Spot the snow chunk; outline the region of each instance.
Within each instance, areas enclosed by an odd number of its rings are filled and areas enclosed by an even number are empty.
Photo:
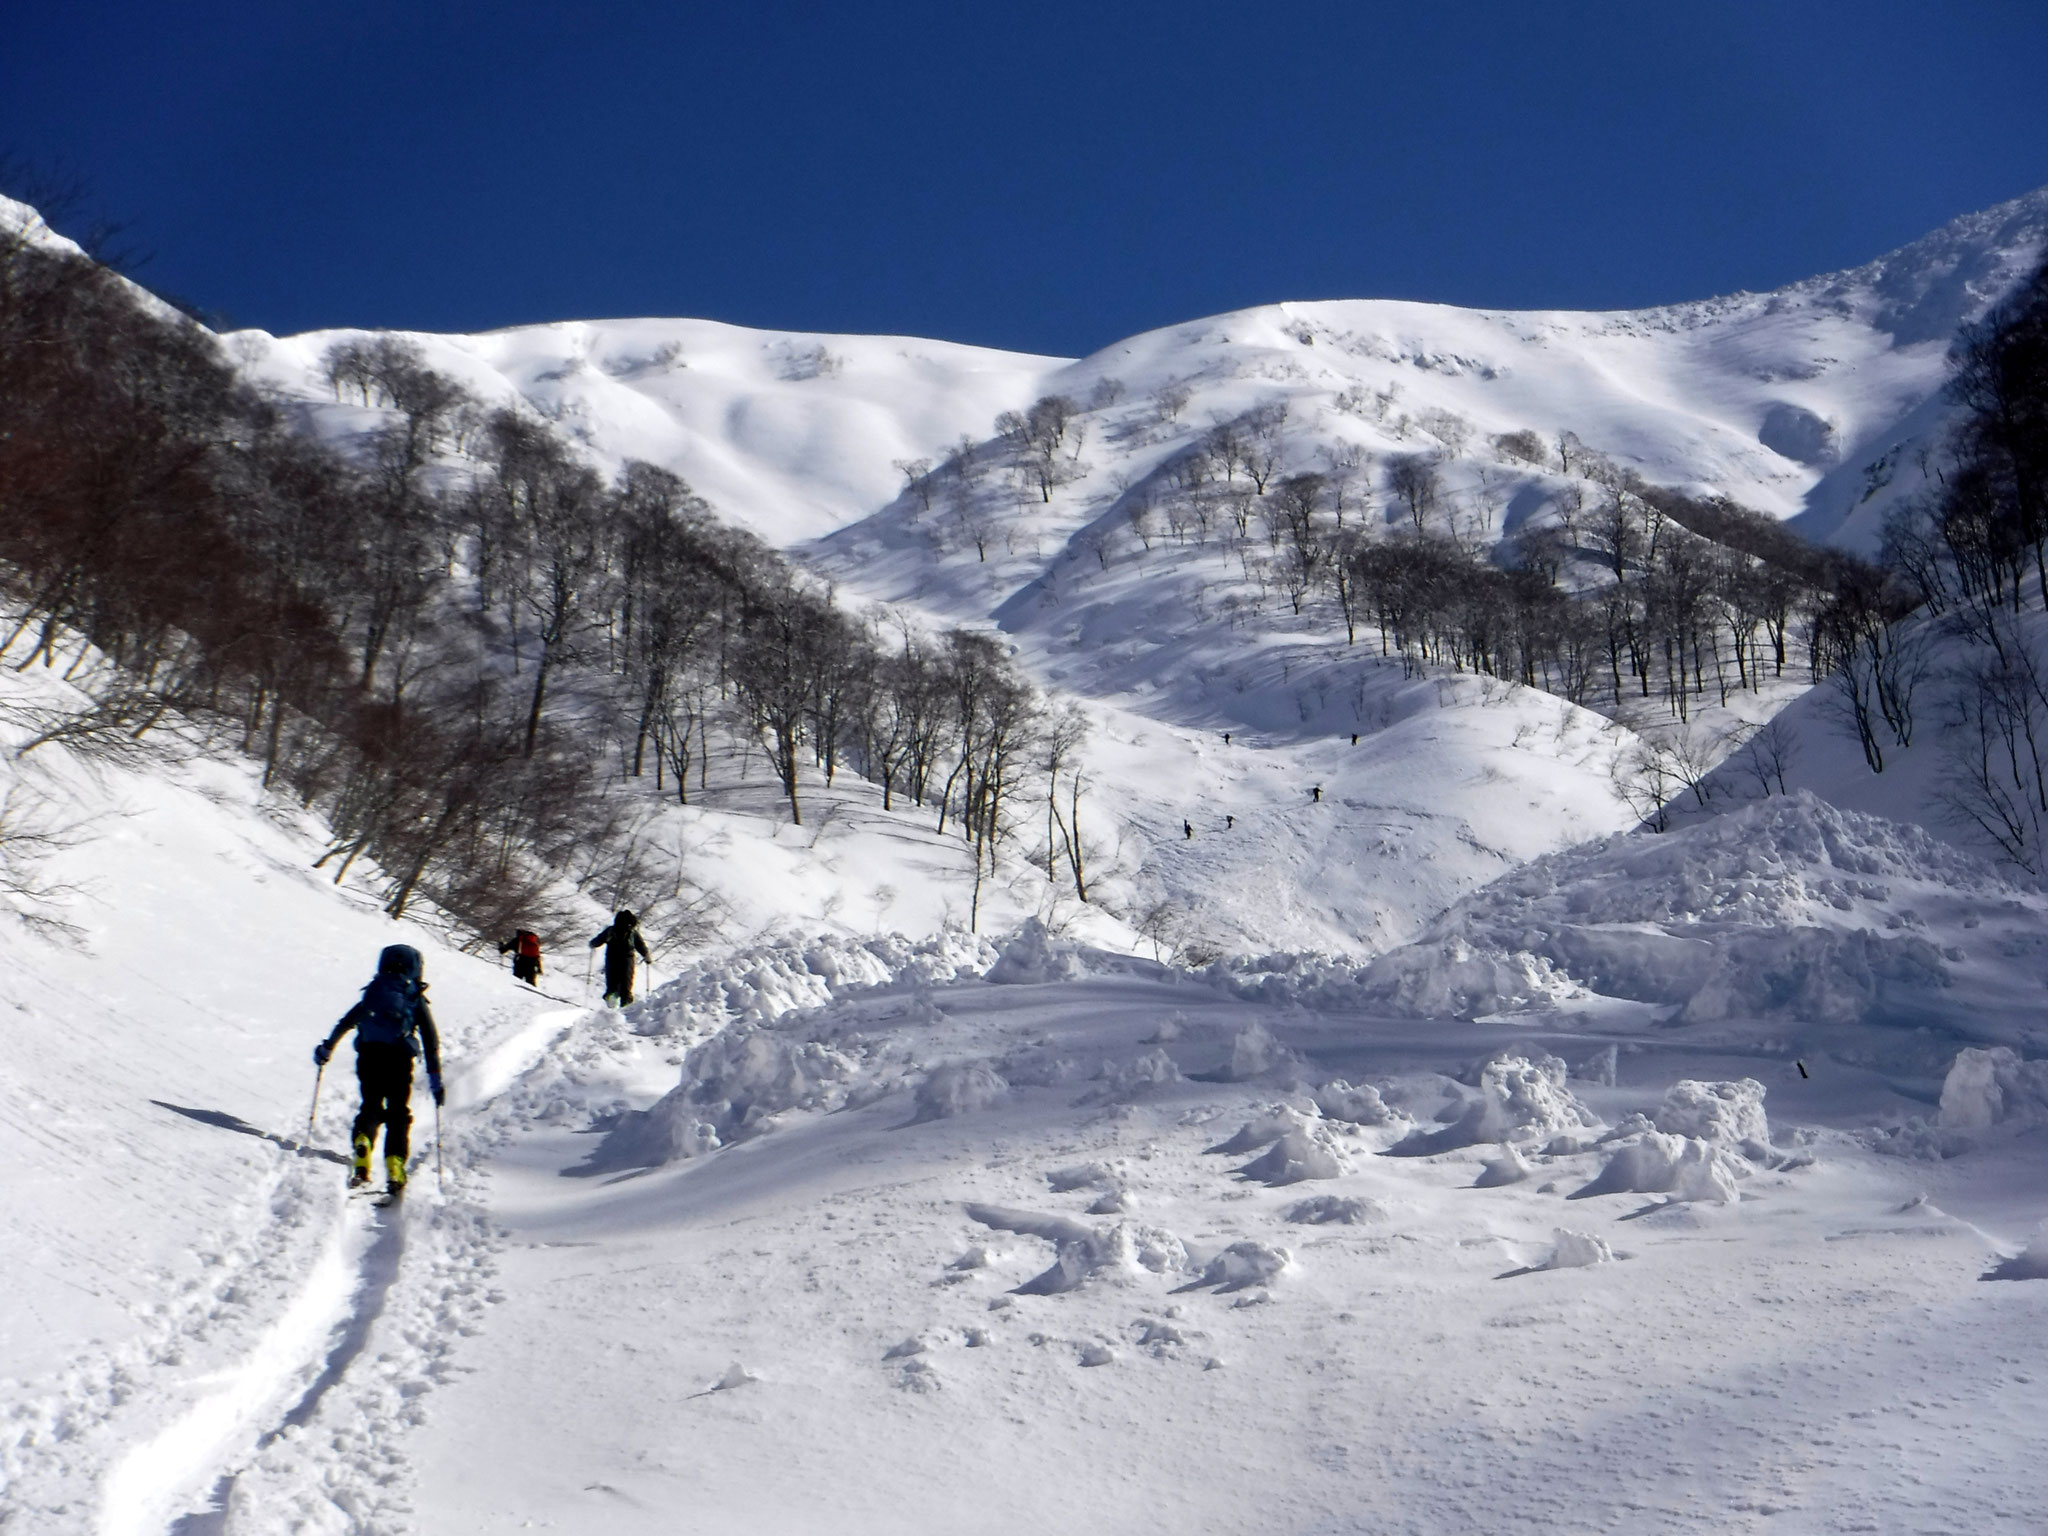
[[[1210,1260],[1197,1283],[1202,1286],[1213,1286],[1220,1292],[1234,1292],[1272,1281],[1290,1268],[1293,1262],[1291,1252],[1283,1247],[1246,1240],[1234,1243]]]
[[[1063,1193],[1086,1187],[1107,1188],[1119,1183],[1119,1174],[1109,1165],[1099,1161],[1048,1171],[1044,1176],[1050,1189],[1056,1193]]]
[[[1255,1020],[1237,1032],[1232,1041],[1230,1060],[1221,1075],[1228,1082],[1247,1082],[1276,1073],[1293,1073],[1302,1066],[1301,1058],[1275,1038],[1261,1022]]]
[[[1525,1058],[1509,1056],[1490,1061],[1480,1070],[1479,1094],[1456,1123],[1433,1132],[1416,1131],[1390,1149],[1388,1155],[1419,1156],[1510,1139],[1546,1141],[1557,1134],[1595,1126],[1598,1119],[1566,1089],[1564,1064],[1552,1057],[1535,1064]]]
[[[1754,1171],[1741,1156],[1699,1139],[1645,1130],[1618,1142],[1601,1174],[1567,1198],[1578,1199],[1613,1193],[1666,1193],[1676,1200],[1735,1204],[1740,1198],[1737,1181]]]
[[[590,1159],[588,1170],[659,1166],[709,1152],[767,1129],[775,1115],[790,1109],[830,1110],[842,1107],[861,1068],[861,1058],[825,1041],[798,1038],[759,1028],[738,1028],[710,1039],[686,1055],[678,1086],[648,1110],[626,1114],[605,1137]]]
[[[1531,1175],[1532,1169],[1512,1143],[1502,1143],[1500,1157],[1486,1161],[1473,1187],[1478,1188],[1500,1187],[1524,1181]]]
[[[1337,1178],[1349,1170],[1349,1161],[1324,1126],[1317,1125],[1304,1129],[1293,1129],[1274,1140],[1261,1156],[1238,1170],[1239,1176],[1274,1187],[1310,1180]]]
[[[1084,1367],[1097,1367],[1112,1364],[1116,1358],[1114,1351],[1107,1345],[1098,1342],[1089,1344],[1082,1349],[1079,1358],[1079,1364]]]
[[[1127,1102],[1184,1081],[1183,1076],[1174,1060],[1162,1049],[1156,1047],[1124,1064],[1106,1060],[1096,1074],[1100,1083],[1083,1102]]]
[[[1360,1225],[1385,1217],[1389,1212],[1378,1202],[1367,1198],[1318,1195],[1298,1202],[1288,1209],[1284,1219],[1294,1223]]]
[[[2006,1121],[2028,1124],[2048,1116],[2048,1061],[2023,1061],[2010,1047],[1991,1047],[1960,1050],[1946,1076],[1941,1093],[1938,1123],[1943,1130],[1981,1130]]]
[[[1770,1132],[1763,1105],[1766,1090],[1760,1082],[1748,1079],[1714,1082],[1680,1080],[1670,1087],[1651,1119],[1658,1131],[1698,1139],[1723,1146],[1766,1149],[1770,1143]]]
[[[1342,1079],[1335,1079],[1315,1090],[1314,1098],[1318,1108],[1327,1119],[1365,1126],[1389,1126],[1403,1118],[1397,1111],[1386,1104],[1378,1090],[1370,1085],[1354,1086]]]
[[[992,983],[1039,984],[1078,979],[1084,972],[1076,945],[1053,939],[1040,918],[1029,918],[1004,947],[983,978]]]
[[[1607,1243],[1598,1236],[1559,1228],[1554,1230],[1552,1254],[1537,1268],[1549,1270],[1583,1267],[1613,1262],[1614,1256]]]
[[[1208,1154],[1241,1155],[1262,1149],[1290,1133],[1307,1131],[1317,1127],[1316,1117],[1287,1103],[1277,1102],[1267,1106],[1226,1140],[1205,1149]]]
[[[1163,1230],[1124,1221],[1097,1228],[1071,1218],[1044,1215],[974,1202],[966,1206],[969,1217],[993,1229],[1038,1237],[1054,1244],[1057,1256],[1052,1267],[1015,1289],[1017,1294],[1044,1295],[1073,1291],[1094,1278],[1134,1279],[1145,1273],[1162,1274],[1187,1269],[1186,1249],[1175,1235]]]
[[[981,1061],[942,1064],[930,1072],[916,1090],[913,1122],[918,1123],[959,1116],[988,1108],[1006,1096],[1009,1085],[989,1061]]]

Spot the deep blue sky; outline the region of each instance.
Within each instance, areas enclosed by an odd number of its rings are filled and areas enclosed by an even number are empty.
[[[2048,183],[2048,4],[1883,0],[1214,4],[564,4],[362,0],[346,5],[73,2],[23,8],[0,27],[0,151],[79,175],[91,192],[74,223],[122,219],[146,283],[236,321],[282,332],[336,324],[466,330],[556,318],[669,313],[801,329],[912,333],[1071,355],[1152,326],[1280,298],[1400,296],[1482,306],[1615,307],[1759,289],[1867,259],[1952,217]]]

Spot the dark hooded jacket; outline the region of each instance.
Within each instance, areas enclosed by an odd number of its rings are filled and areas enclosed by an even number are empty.
[[[642,961],[651,961],[651,957],[639,928],[636,914],[623,908],[616,915],[613,923],[591,940],[589,947],[594,949],[602,945],[605,949],[605,974],[608,992],[625,992],[630,990],[635,970],[634,956],[636,952]]]
[[[438,1078],[441,1069],[437,1031],[426,999],[422,957],[416,948],[403,944],[387,946],[380,955],[378,970],[357,1003],[349,1009],[326,1040],[330,1050],[351,1028],[357,1032],[357,1052],[369,1046],[403,1048],[409,1056],[423,1057],[429,1072]]]

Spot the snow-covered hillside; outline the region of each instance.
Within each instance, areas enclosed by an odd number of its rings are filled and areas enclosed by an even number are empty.
[[[385,918],[373,869],[331,879],[323,830],[234,750],[177,718],[25,746],[70,712],[104,660],[65,635],[54,666],[0,667],[0,917],[0,1252],[0,1534],[246,1536],[563,1531],[1753,1532],[2039,1530],[2048,1418],[2048,1079],[2042,891],[1935,834],[1940,722],[1879,777],[1791,676],[1694,718],[1702,733],[1783,710],[1781,773],[1728,763],[1660,836],[1622,789],[1637,726],[1494,677],[1411,666],[1345,634],[1325,594],[1290,602],[1263,543],[1168,518],[1175,467],[1219,427],[1262,437],[1261,481],[1312,468],[1349,482],[1358,519],[1387,524],[1394,456],[1439,452],[1447,526],[1477,552],[1546,518],[1574,488],[1561,434],[1661,482],[1714,489],[1854,544],[1918,472],[1913,448],[1939,427],[1945,341],[2042,249],[2045,192],[1957,224],[1867,267],[1762,295],[1625,315],[1502,315],[1368,301],[1282,305],[1167,329],[1072,363],[910,340],[765,334],[691,321],[592,322],[415,342],[481,400],[538,409],[605,465],[653,458],[836,585],[847,607],[999,632],[1027,674],[1090,722],[1079,814],[1099,897],[1085,907],[1012,847],[982,890],[962,840],[850,774],[803,777],[804,825],[730,719],[684,806],[650,792],[634,836],[697,919],[693,947],[656,950],[651,992],[624,1012],[594,1006],[581,949],[551,955],[540,992],[518,986],[424,909]],[[314,1102],[310,1051],[394,940],[423,948],[450,1069],[446,1117],[416,1094],[413,1192],[385,1213],[343,1194],[341,1157],[356,1092],[345,1049]],[[331,340],[236,335],[229,352],[314,432],[347,441],[385,420],[318,377]],[[1079,406],[1042,486],[999,467],[994,418],[1058,391]],[[967,473],[911,485],[898,465],[951,456]]]
[[[938,457],[962,437],[987,438],[995,414],[1056,391],[1087,403],[1102,379],[1118,380],[1127,406],[1155,410],[1160,392],[1186,391],[1165,431],[1097,435],[1097,475],[1135,480],[1180,439],[1253,406],[1283,401],[1302,436],[1390,450],[1436,447],[1482,459],[1487,436],[1529,428],[1551,439],[1566,430],[1659,483],[1711,489],[1780,517],[1803,513],[1813,534],[1867,543],[1890,496],[1919,482],[1915,454],[1942,416],[1943,353],[1958,327],[1982,314],[2048,247],[2048,188],[1953,223],[1866,265],[1771,292],[1614,313],[1484,311],[1377,299],[1283,303],[1202,319],[1116,342],[1077,362],[922,340],[767,332],[690,320],[570,321],[464,337],[409,334],[433,365],[493,403],[519,398],[564,427],[605,464],[641,457],[680,473],[728,515],[778,544],[821,535],[875,513],[901,488],[895,462]],[[227,339],[251,376],[348,430],[318,366],[323,350],[352,331],[277,338],[246,330]],[[1466,437],[1448,442],[1429,431],[1435,412],[1463,420]]]
[[[2044,1399],[2027,1343],[2048,1321],[2048,1292],[2043,1277],[2048,1080],[1986,1036],[2025,1042],[2039,982],[2025,900],[1956,856],[1801,800],[1773,800],[1769,854],[1749,860],[1732,821],[1537,865],[1526,910],[1560,937],[1604,927],[1638,954],[1690,908],[1738,929],[1921,912],[1935,942],[1968,929],[1976,1018],[1886,1032],[1911,1048],[1873,1055],[1847,1014],[1825,1027],[1727,1012],[1672,1022],[1667,1002],[1569,996],[1555,1013],[1475,1020],[1389,1017],[1348,972],[1239,960],[1197,974],[1055,939],[1034,923],[1007,940],[808,940],[694,961],[627,1014],[587,1009],[573,957],[556,957],[542,997],[308,867],[321,842],[237,765],[160,757],[89,768],[52,745],[13,772],[90,821],[27,875],[75,938],[1,930],[11,1014],[0,1094],[6,1154],[0,1530],[46,1533],[664,1531],[695,1524],[786,1530],[1008,1529],[1057,1522],[1095,1530],[1627,1530],[2032,1529]],[[394,936],[423,945],[451,1068],[444,1150],[422,1114],[412,1196],[395,1214],[343,1198],[339,1160],[353,1086],[334,1070],[307,1138],[308,1050]],[[1512,884],[1461,921],[1472,944],[1506,928]],[[59,684],[5,673],[12,711],[63,703]]]
[[[1540,524],[1586,487],[1557,448],[1564,435],[1655,482],[1711,491],[1865,545],[1887,505],[1918,483],[1917,448],[1944,418],[1945,345],[2037,257],[2048,237],[2048,190],[1954,224],[1865,267],[1763,294],[1617,314],[1502,313],[1370,300],[1276,305],[1151,332],[1070,363],[930,342],[755,332],[690,320],[575,322],[466,337],[411,336],[426,359],[487,403],[522,402],[565,429],[603,465],[641,457],[678,471],[728,517],[786,547],[831,579],[851,606],[889,605],[919,623],[1000,627],[1040,684],[1088,704],[1097,820],[1112,863],[1129,877],[1123,909],[1199,951],[1246,946],[1376,952],[1515,863],[1634,822],[1612,780],[1635,734],[1543,694],[1466,680],[1418,683],[1344,635],[1327,592],[1290,603],[1283,576],[1207,526],[1184,526],[1170,505],[1172,476],[1219,423],[1260,422],[1271,453],[1261,483],[1297,470],[1327,473],[1367,526],[1403,519],[1384,477],[1396,457],[1429,452],[1441,462],[1443,510],[1461,540],[1478,548]],[[344,332],[278,339],[247,331],[226,339],[249,375],[331,439],[360,435],[384,413],[336,399],[320,360]],[[1053,393],[1081,406],[1050,484],[1037,489],[996,466],[995,417]],[[1535,433],[1535,458],[1500,450],[1495,438]],[[1797,689],[1779,688],[1747,709],[1765,715]],[[945,481],[949,453],[973,478]]]

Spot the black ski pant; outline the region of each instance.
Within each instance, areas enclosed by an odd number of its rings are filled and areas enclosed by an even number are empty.
[[[541,973],[541,961],[539,957],[515,955],[512,962],[512,973],[515,979],[537,987],[537,979]]]
[[[356,1064],[363,1102],[353,1126],[353,1138],[369,1138],[373,1144],[379,1124],[385,1127],[385,1155],[403,1160],[409,1155],[410,1106],[414,1057],[403,1045],[374,1043],[358,1044]]]
[[[635,969],[630,960],[622,967],[615,967],[608,962],[606,968],[606,997],[616,997],[620,1006],[630,1005],[633,1000],[634,976]]]

